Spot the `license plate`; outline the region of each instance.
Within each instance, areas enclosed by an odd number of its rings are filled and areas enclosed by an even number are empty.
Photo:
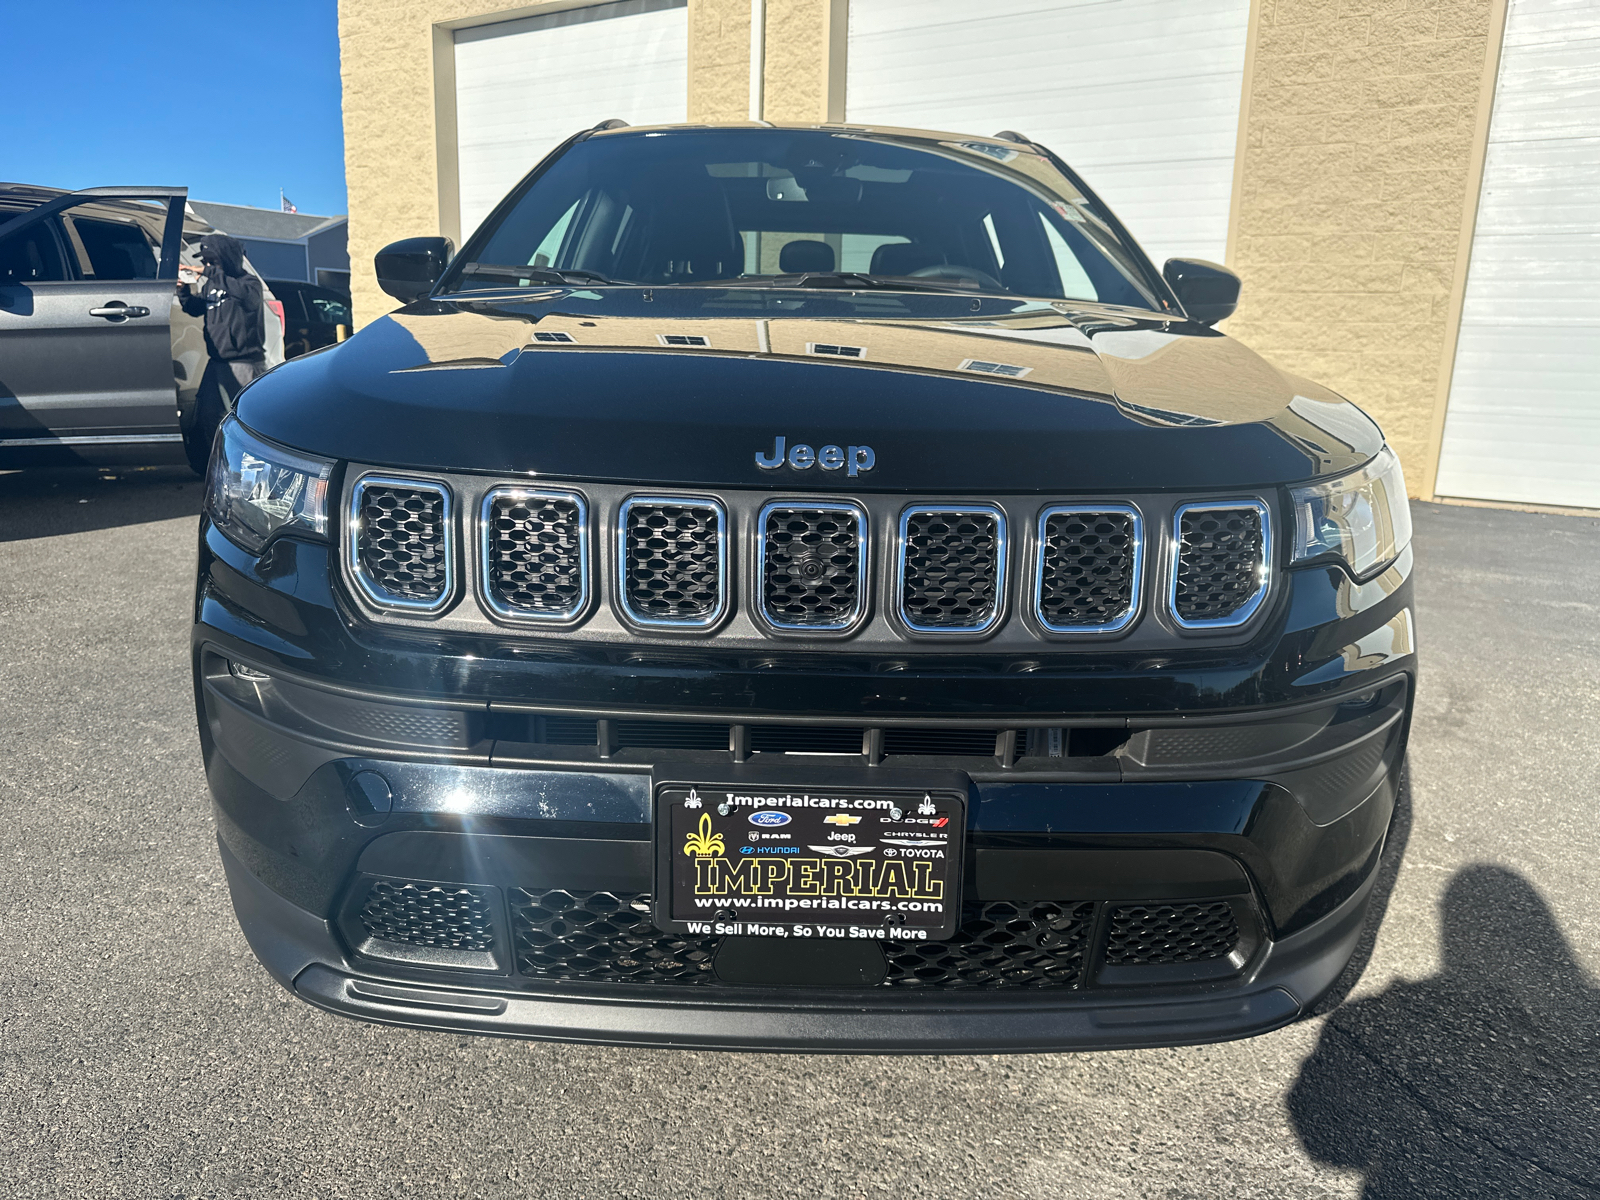
[[[671,785],[657,791],[655,923],[670,932],[730,936],[937,940],[952,937],[959,922],[965,817],[964,796],[941,792]]]

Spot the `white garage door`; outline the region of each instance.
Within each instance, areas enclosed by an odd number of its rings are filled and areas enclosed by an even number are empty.
[[[1512,0],[1509,9],[1436,489],[1440,495],[1600,508],[1600,0]]]
[[[1224,259],[1250,5],[1248,0],[951,0],[850,0],[846,100],[848,119],[864,123],[920,127],[986,135],[1010,128],[1048,146],[1072,165],[1115,211],[1159,266],[1169,255]]]
[[[687,120],[687,0],[626,0],[458,31],[455,36],[457,134],[462,232],[468,235],[516,183],[551,149],[575,132],[612,117],[643,125]]]

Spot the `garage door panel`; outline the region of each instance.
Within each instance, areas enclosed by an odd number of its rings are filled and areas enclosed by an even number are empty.
[[[1500,148],[1486,159],[1486,172],[1495,182],[1484,190],[1480,205],[1477,230],[1481,236],[1511,235],[1533,223],[1544,236],[1568,236],[1591,237],[1600,226],[1600,136],[1518,144]]]
[[[1442,495],[1600,508],[1600,0],[1511,0],[1496,92],[1436,489]]]
[[[626,0],[459,31],[455,37],[457,133],[462,231],[467,234],[541,158],[572,133],[613,117],[635,124],[656,124],[687,119],[687,32],[685,0]]]
[[[1170,0],[1102,0],[1046,4],[1023,0],[851,0],[846,107],[850,121],[950,130],[986,135],[1011,127],[1049,146],[1079,169],[1158,262],[1174,253],[1224,257],[1249,11],[1248,0],[1219,0],[1202,6]]]

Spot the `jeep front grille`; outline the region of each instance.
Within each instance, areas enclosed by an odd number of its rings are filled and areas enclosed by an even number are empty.
[[[633,497],[622,505],[619,545],[621,599],[628,616],[642,625],[704,627],[716,623],[726,606],[725,514],[719,503],[697,499],[673,497]]]
[[[588,538],[586,504],[576,493],[497,487],[484,498],[481,515],[484,593],[486,602],[497,615],[513,619],[563,621],[577,617],[586,606],[588,593]]]
[[[1050,632],[1109,633],[1124,629],[1136,616],[1142,561],[1142,533],[1139,513],[1130,507],[1115,506],[1084,508],[1058,506],[1046,508],[1040,517],[1036,614],[1041,625]]]
[[[425,477],[352,469],[340,550],[345,580],[374,620],[398,623],[436,617],[453,630],[547,626],[564,640],[516,650],[570,660],[622,636],[656,635],[717,633],[715,646],[775,657],[747,659],[748,668],[895,672],[910,642],[974,642],[992,637],[1012,658],[1000,666],[944,656],[948,672],[1054,669],[1025,643],[1052,642],[1056,651],[1104,640],[1143,650],[1191,633],[1241,636],[1273,594],[1273,550],[1270,505],[1259,496],[1216,501],[1145,494],[1107,500],[904,498],[871,492],[827,498],[739,489],[717,494],[633,493],[621,484],[550,485],[442,473]],[[788,657],[796,638],[859,648],[859,660],[832,653],[802,664]],[[652,655],[640,665],[699,667],[698,659]],[[464,563],[471,579],[455,578]]]
[[[352,491],[349,566],[366,597],[380,608],[428,613],[440,610],[449,600],[453,589],[453,539],[450,494],[443,486],[425,481],[369,475],[358,480]]]
[[[777,628],[821,631],[846,629],[858,619],[864,608],[864,513],[854,505],[768,504],[759,518],[762,542],[761,612],[767,622]]]
[[[1226,504],[1186,504],[1179,507],[1173,522],[1174,561],[1171,573],[1171,609],[1178,624],[1191,628],[1224,627],[1244,624],[1252,617],[1266,594],[1268,579],[1269,516],[1265,505],[1257,501]]]
[[[986,505],[944,508],[908,508],[901,515],[898,577],[900,617],[908,629],[922,633],[982,633],[999,622],[1006,573],[1007,545],[1005,516],[997,507]]]

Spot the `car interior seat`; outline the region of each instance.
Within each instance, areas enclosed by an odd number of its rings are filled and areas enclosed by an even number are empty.
[[[802,239],[788,242],[781,248],[779,260],[780,271],[785,274],[800,273],[830,273],[837,269],[834,248],[823,241]]]
[[[871,274],[904,277],[919,269],[942,264],[947,261],[944,255],[938,251],[915,242],[902,243],[887,243],[874,250],[870,265]]]

